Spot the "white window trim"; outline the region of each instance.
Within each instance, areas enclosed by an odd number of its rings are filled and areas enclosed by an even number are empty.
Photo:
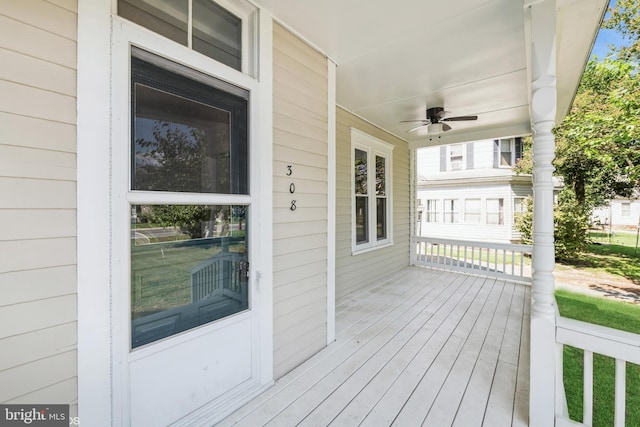
[[[350,164],[351,186],[351,207],[352,255],[364,253],[393,245],[393,166],[393,153],[394,145],[367,134],[355,128],[351,128],[351,160]],[[375,178],[370,180],[371,176],[375,176],[375,167],[373,168],[374,174],[370,175],[370,169],[367,175],[368,185],[369,219],[368,217],[369,242],[357,244],[356,239],[355,193],[355,177],[353,171],[353,166],[355,162],[355,148],[367,152],[367,165],[375,165],[375,155],[385,157],[387,163],[385,167],[386,201],[387,239],[377,240],[375,231],[377,227],[376,216]]]
[[[512,169],[516,163],[516,137],[506,138],[498,139],[499,143],[498,151],[498,168]],[[502,141],[505,141],[508,140],[510,145],[510,165],[501,165],[502,157]]]

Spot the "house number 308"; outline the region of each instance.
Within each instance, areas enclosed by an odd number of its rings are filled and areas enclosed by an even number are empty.
[[[293,174],[293,170],[292,165],[288,165],[286,174],[287,176],[291,176]],[[292,182],[290,183],[289,192],[292,194],[294,194],[296,190],[295,184]],[[296,204],[296,200],[291,200],[290,211],[295,211],[297,207]]]

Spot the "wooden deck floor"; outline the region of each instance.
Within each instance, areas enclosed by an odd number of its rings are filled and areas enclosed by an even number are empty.
[[[274,386],[223,421],[222,426],[388,426],[528,426],[530,290],[528,286],[501,280],[414,267],[406,269],[339,299],[336,308],[336,342],[279,380]]]

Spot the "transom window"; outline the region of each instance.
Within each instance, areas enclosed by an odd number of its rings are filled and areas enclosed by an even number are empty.
[[[176,334],[248,309],[249,297],[247,276],[248,266],[249,190],[248,119],[249,95],[247,91],[133,48],[131,63],[131,106],[130,189],[128,196],[131,218],[130,274],[131,286],[131,347],[135,348]]]
[[[123,17],[161,35],[240,71],[251,74],[253,67],[250,50],[252,50],[251,35],[254,25],[254,7],[245,1],[214,0],[118,0],[118,14]]]
[[[352,154],[353,176],[352,180],[353,208],[353,227],[352,248],[354,252],[365,250],[392,243],[391,229],[392,221],[391,215],[392,145],[352,128]]]

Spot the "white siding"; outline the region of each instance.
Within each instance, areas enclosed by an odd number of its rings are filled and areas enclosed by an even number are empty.
[[[512,241],[514,237],[512,209],[513,209],[513,196],[510,183],[491,185],[462,185],[455,187],[431,187],[427,189],[418,189],[418,199],[423,201],[423,209],[426,204],[424,200],[431,199],[438,200],[438,222],[425,222],[426,215],[423,215],[423,222],[419,224],[417,232],[421,235],[430,237],[499,242],[508,243]],[[490,225],[486,223],[487,199],[500,199],[504,199],[504,225]],[[479,224],[471,224],[465,223],[464,215],[465,199],[481,199],[481,218]],[[443,199],[457,199],[459,206],[458,215],[459,223],[443,223]]]
[[[409,262],[409,231],[410,227],[409,210],[410,179],[409,170],[409,151],[407,143],[358,118],[358,117],[338,107],[336,117],[336,155],[337,159],[336,180],[336,295],[341,296],[363,285],[407,266]],[[364,253],[352,255],[351,217],[352,213],[351,176],[353,169],[351,162],[351,127],[353,127],[395,146],[393,153],[393,236],[394,242],[392,246],[380,248]]]
[[[0,90],[0,219],[3,226],[0,242],[0,335],[0,403],[70,403],[72,415],[77,413],[77,386],[76,217],[76,52],[77,6],[75,0],[7,0],[0,5]]]
[[[326,345],[327,295],[327,157],[328,150],[327,59],[278,25],[274,25],[274,151],[273,247],[274,255],[274,377],[279,378],[314,354]],[[292,200],[296,200],[296,210],[291,210]],[[288,165],[292,166],[292,174],[287,176]],[[295,186],[295,193],[289,192],[292,182]]]

